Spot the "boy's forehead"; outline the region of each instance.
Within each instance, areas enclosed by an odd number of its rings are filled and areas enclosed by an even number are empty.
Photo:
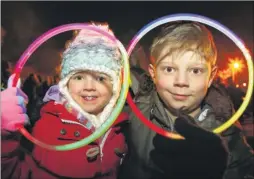
[[[184,62],[190,64],[200,64],[204,65],[208,63],[205,59],[200,56],[199,54],[192,51],[186,51],[184,52],[178,52],[170,54],[166,54],[163,56],[157,61],[157,65],[162,64],[168,63],[175,64]]]

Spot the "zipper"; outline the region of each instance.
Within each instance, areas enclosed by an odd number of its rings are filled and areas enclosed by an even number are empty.
[[[174,122],[167,113],[167,111],[165,111],[165,113],[168,119],[169,119],[170,127],[171,132],[174,132],[175,131],[174,126]]]
[[[106,140],[108,137],[112,129],[110,128],[106,133],[103,138],[99,145],[100,149],[100,157],[102,163],[103,152],[103,148],[105,144]]]
[[[83,124],[79,122],[69,120],[63,119],[60,120],[64,123],[72,124],[76,124],[82,126],[87,129],[87,127]]]
[[[165,113],[167,117],[169,120],[169,127],[172,133],[173,131],[174,133],[174,124],[173,120],[169,117],[166,111],[165,112]],[[161,120],[157,118],[156,115],[154,115],[153,111],[155,106],[154,104],[151,108],[150,113],[151,117],[156,119],[156,120],[160,121]],[[165,126],[167,125],[165,125],[163,123],[162,128],[167,129],[169,128]]]
[[[100,157],[99,171],[102,172],[103,170],[102,165],[103,167],[102,163],[103,155],[103,148],[105,144],[106,140],[108,137],[111,131],[111,127],[105,134],[102,139],[100,143],[99,142],[100,155],[99,153]]]

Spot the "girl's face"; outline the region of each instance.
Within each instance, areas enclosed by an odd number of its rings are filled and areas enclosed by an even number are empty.
[[[96,115],[100,114],[103,110],[104,108],[109,102],[113,94],[112,90],[113,86],[111,82],[111,78],[107,75],[103,73],[88,71],[83,71],[75,74],[71,77],[68,83],[68,89],[71,96],[76,103],[80,105],[82,109],[88,113]]]

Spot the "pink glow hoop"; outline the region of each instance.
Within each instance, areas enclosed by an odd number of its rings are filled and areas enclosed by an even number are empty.
[[[129,69],[128,55],[124,47],[121,42],[108,32],[101,29],[93,25],[84,23],[75,23],[73,24],[68,24],[56,27],[48,31],[35,40],[27,49],[22,55],[18,61],[15,68],[13,76],[12,86],[15,87],[17,86],[17,82],[20,77],[20,74],[25,64],[29,58],[39,46],[52,37],[58,34],[68,31],[73,30],[88,29],[100,33],[104,35],[117,44],[121,53],[124,66],[122,70],[123,70],[123,75],[122,86],[118,100],[114,109],[108,119],[102,125],[99,129],[89,136],[79,141],[70,144],[62,145],[49,145],[42,142],[33,137],[23,126],[19,126],[18,129],[26,138],[35,144],[40,146],[49,150],[64,151],[76,149],[86,145],[97,139],[107,131],[114,122],[122,110],[125,103],[129,87],[129,79],[130,73]]]

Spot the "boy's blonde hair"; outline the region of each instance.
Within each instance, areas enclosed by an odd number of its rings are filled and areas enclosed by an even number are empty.
[[[155,65],[159,63],[164,57],[174,55],[180,55],[187,51],[192,51],[199,55],[203,59],[211,63],[212,66],[215,66],[217,58],[217,50],[211,33],[205,26],[198,23],[190,22],[178,22],[163,28],[159,36],[153,41],[150,52],[151,58],[151,62]]]

